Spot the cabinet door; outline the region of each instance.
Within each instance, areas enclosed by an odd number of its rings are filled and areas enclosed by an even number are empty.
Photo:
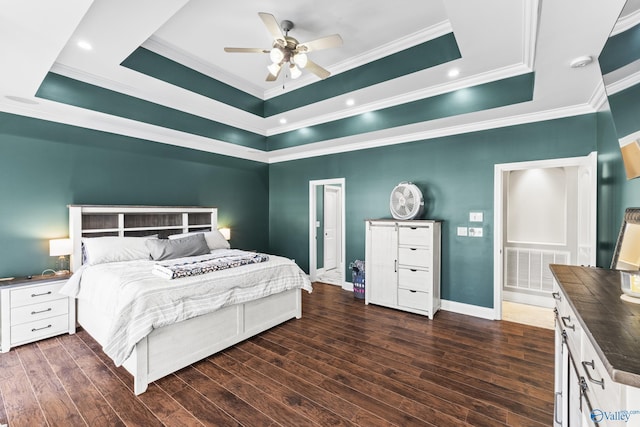
[[[366,261],[365,288],[367,291],[367,302],[390,306],[397,306],[397,233],[395,225],[384,224],[386,225],[367,224],[367,252]]]

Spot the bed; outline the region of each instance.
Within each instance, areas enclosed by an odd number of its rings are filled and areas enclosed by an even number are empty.
[[[74,275],[64,291],[77,300],[77,321],[107,352],[117,365],[121,365],[134,377],[134,393],[138,395],[146,391],[149,383],[288,320],[302,317],[301,290],[311,291],[311,285],[306,275],[291,260],[271,255],[241,253],[243,262],[235,262],[238,266],[186,276],[172,279],[151,274],[151,269],[157,264],[185,263],[199,257],[190,257],[167,261],[117,259],[91,266],[97,252],[92,247],[93,255],[87,255],[88,246],[105,240],[134,241],[153,239],[155,243],[165,243],[177,236],[189,236],[194,233],[217,234],[217,209],[209,207],[116,206],[70,205],[69,209],[70,233],[73,248],[70,263]],[[155,299],[146,299],[151,292],[166,305],[187,306],[183,301],[199,300],[184,314],[177,315],[171,320],[161,316],[162,321],[145,319],[156,312]],[[240,256],[239,251],[215,248],[209,255],[203,254],[199,256],[209,263]],[[140,313],[136,321],[152,322],[130,328],[121,321],[123,311]],[[111,298],[106,290],[107,277],[117,276],[121,283]],[[198,297],[167,303],[167,299],[175,297],[197,288]],[[130,293],[132,304],[144,304],[137,308],[122,310],[119,301]],[[131,342],[130,349],[125,341],[123,348],[114,345],[114,336],[129,334],[128,329],[134,331],[123,340]],[[247,281],[255,282],[250,289]]]

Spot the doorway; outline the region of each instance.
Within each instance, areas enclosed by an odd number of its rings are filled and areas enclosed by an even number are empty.
[[[310,276],[311,281],[319,281],[348,288],[345,281],[345,241],[345,178],[336,178],[335,179],[315,180],[309,182],[309,254]]]
[[[548,268],[549,263],[588,265],[595,265],[596,249],[596,235],[597,155],[594,151],[590,156],[495,165],[494,178],[494,319],[503,319],[503,305],[524,304],[551,309],[553,305],[551,294],[553,287],[553,278]]]

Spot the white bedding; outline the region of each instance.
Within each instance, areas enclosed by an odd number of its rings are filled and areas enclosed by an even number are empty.
[[[96,307],[102,307],[106,315],[112,320],[106,342],[102,343],[105,352],[119,366],[128,358],[137,342],[150,333],[153,329],[211,312],[223,307],[253,300],[284,291],[299,288],[312,292],[312,286],[305,273],[292,261],[286,258],[270,255],[268,261],[255,264],[250,264],[200,275],[171,280],[159,278],[151,273],[155,262],[144,260],[108,263],[81,267],[59,292],[71,297],[88,300]],[[211,253],[221,253],[227,250],[221,249]]]

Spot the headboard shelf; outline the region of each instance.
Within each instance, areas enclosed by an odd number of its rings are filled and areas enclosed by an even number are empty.
[[[169,235],[194,231],[217,229],[217,208],[211,207],[158,206],[90,205],[69,205],[69,232],[73,247],[73,253],[71,257],[71,267],[73,272],[80,267],[82,262],[81,251],[81,237],[122,236],[141,236],[157,234],[161,237],[165,237]]]

